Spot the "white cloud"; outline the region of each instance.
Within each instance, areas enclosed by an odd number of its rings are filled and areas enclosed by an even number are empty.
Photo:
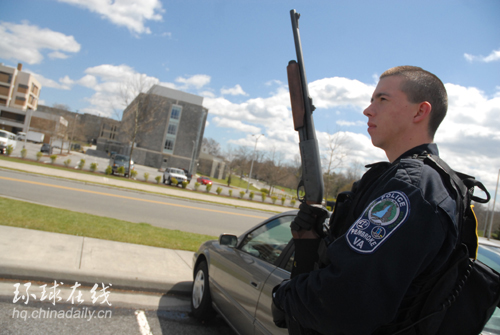
[[[238,83],[236,86],[232,88],[226,89],[225,88],[221,89],[221,94],[224,95],[234,95],[232,96],[241,95],[248,96],[248,95],[242,88]]]
[[[85,8],[102,16],[101,17],[110,21],[114,24],[128,28],[131,32],[136,34],[151,33],[150,29],[144,25],[146,21],[161,21],[163,10],[161,0],[117,0],[113,1],[105,0],[60,0],[58,1]]]
[[[336,121],[336,124],[343,127],[345,126],[349,127],[354,126],[365,126],[366,124],[366,122],[360,121],[353,121],[340,120]]]
[[[478,61],[479,62],[483,62],[487,63],[500,60],[500,48],[499,50],[495,50],[490,53],[490,55],[486,56],[477,56],[465,53],[464,56],[465,59],[470,62]]]
[[[179,77],[175,79],[175,81],[184,85],[178,88],[182,89],[187,89],[194,88],[199,89],[206,85],[210,83],[211,79],[211,77],[207,75],[199,74],[189,77],[185,78],[183,77]]]
[[[73,36],[68,36],[58,32],[32,25],[27,22],[20,24],[5,22],[0,22],[0,39],[3,43],[0,43],[0,58],[11,59],[16,61],[25,62],[29,64],[38,64],[44,59],[43,50],[53,50],[49,55],[50,58],[55,58],[62,59],[68,57],[67,53],[75,53],[80,51],[80,44],[76,42]]]
[[[365,84],[359,81],[346,78],[335,77],[331,78],[326,78],[315,81],[309,84],[309,91],[314,103],[317,108],[329,108],[339,106],[352,106],[365,108],[369,102],[375,86]]]
[[[259,127],[254,126],[246,124],[240,121],[236,120],[227,119],[227,118],[214,117],[212,120],[218,127],[229,128],[239,131],[247,133],[258,133],[261,131]]]

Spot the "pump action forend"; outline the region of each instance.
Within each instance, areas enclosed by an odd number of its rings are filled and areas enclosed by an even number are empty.
[[[303,59],[298,23],[300,15],[294,9],[290,11],[296,51],[297,57],[297,61],[291,60],[287,67],[288,80],[294,126],[295,130],[299,132],[299,145],[301,157],[302,173],[297,192],[299,194],[299,188],[303,187],[305,192],[304,197],[298,199],[309,204],[320,204],[322,201],[324,188],[319,150],[312,114],[315,108],[309,95]]]

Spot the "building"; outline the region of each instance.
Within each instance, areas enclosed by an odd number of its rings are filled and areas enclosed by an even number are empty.
[[[65,109],[40,105],[38,107],[38,111],[50,115],[62,116],[69,122],[67,139],[74,141],[78,141],[91,144],[97,144],[99,141],[104,142],[108,140],[116,142],[120,121],[87,113],[81,114],[69,111]]]
[[[0,63],[0,105],[3,106],[12,107],[26,111],[27,110],[36,110],[41,89],[41,85],[33,75],[22,71],[22,65],[20,62],[16,68],[8,67]]]
[[[29,120],[29,111],[36,110],[42,86],[34,76],[26,72],[22,72],[22,65],[20,62],[16,68],[10,67],[0,64],[0,128],[15,133],[26,132]]]
[[[197,168],[197,162],[201,147],[208,110],[202,106],[203,97],[198,96],[158,85],[154,85],[148,92],[139,94],[123,112],[119,141],[127,145],[121,153],[129,154],[131,143],[135,143],[132,151],[132,157],[135,163],[161,169],[168,167],[184,168],[194,174]],[[110,150],[105,148],[97,147],[101,150]]]

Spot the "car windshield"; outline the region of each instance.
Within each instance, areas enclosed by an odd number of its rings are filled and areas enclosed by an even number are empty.
[[[120,162],[128,162],[129,158],[128,156],[120,155],[116,155],[115,157],[115,161]]]
[[[7,138],[7,134],[2,132],[0,132],[0,137]]]
[[[176,169],[171,169],[171,173],[179,174],[184,175],[184,172],[182,170]]]

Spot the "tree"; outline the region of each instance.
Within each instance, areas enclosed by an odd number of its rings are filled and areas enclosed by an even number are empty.
[[[220,145],[218,142],[211,138],[203,138],[202,142],[202,146],[206,148],[207,149],[207,153],[213,156],[219,157],[221,154],[220,149]]]
[[[334,173],[334,169],[335,170],[342,166],[344,159],[346,156],[346,152],[344,149],[345,138],[345,134],[341,132],[337,132],[333,134],[327,133],[328,138],[327,147],[326,153],[322,157],[323,162],[324,176],[323,174],[324,180],[325,192],[324,197],[326,201],[329,197],[329,195],[337,195],[333,192],[335,180],[338,180],[338,175]]]
[[[122,114],[122,120],[120,130],[122,140],[130,144],[129,159],[129,165],[127,173],[128,178],[131,178],[130,169],[134,147],[136,143],[139,133],[145,133],[153,128],[155,124],[153,117],[155,110],[164,107],[161,99],[155,95],[143,93],[153,85],[155,81],[141,74],[139,74],[132,79],[122,84],[120,93],[123,103],[126,107]]]

